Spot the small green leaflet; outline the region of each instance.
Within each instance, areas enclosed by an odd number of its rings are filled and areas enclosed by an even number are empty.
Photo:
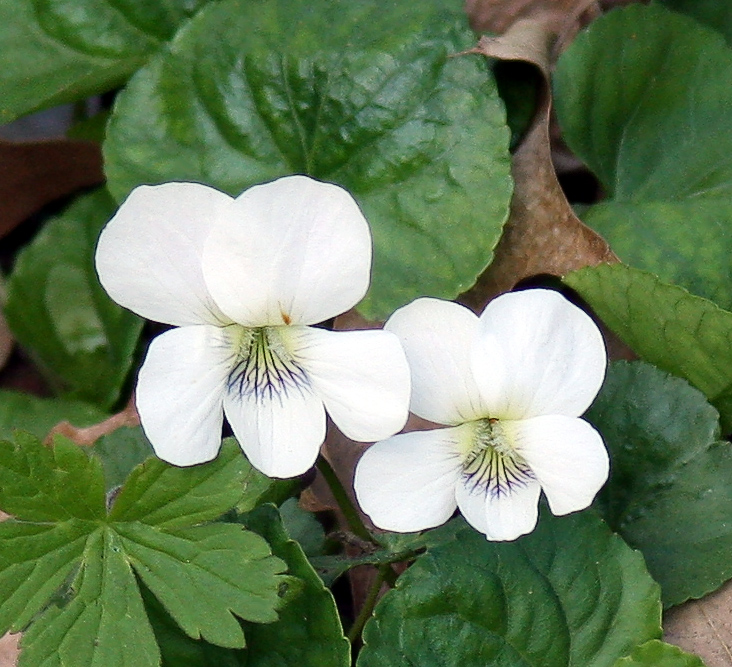
[[[253,623],[276,622],[283,600],[295,582],[284,574],[286,563],[274,556],[265,539],[235,523],[201,523],[221,516],[241,499],[249,466],[234,442],[226,442],[219,457],[208,464],[180,470],[153,458],[134,469],[108,514],[106,506],[105,485],[100,460],[61,438],[50,449],[28,433],[17,432],[14,442],[0,441],[0,508],[15,517],[0,523],[0,633],[25,629],[19,667],[53,666],[62,667],[157,667],[161,656],[145,611],[136,577],[158,598],[172,618],[190,636],[235,649],[247,645],[239,618]]]

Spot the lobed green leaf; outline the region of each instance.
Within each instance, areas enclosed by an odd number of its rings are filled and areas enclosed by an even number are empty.
[[[47,447],[33,435],[19,431],[15,435],[15,441],[0,441],[0,509],[9,514],[27,521],[65,521],[73,518],[85,520],[100,520],[106,515],[104,480],[99,460],[88,456],[84,450],[64,439],[57,438],[52,447]]]
[[[245,485],[250,473],[250,465],[233,439],[227,439],[216,459],[206,464],[184,468],[178,468],[155,458],[150,458],[133,470],[117,496],[110,513],[110,520],[117,522],[139,521],[146,524],[167,528],[186,526],[216,519],[238,503],[245,491]]]
[[[297,172],[342,185],[353,194],[373,228],[374,264],[371,289],[360,309],[371,318],[383,317],[416,296],[427,294],[452,298],[472,284],[489,261],[507,215],[511,191],[506,117],[491,75],[479,57],[450,57],[475,43],[459,5],[449,8],[437,0],[418,4],[356,1],[339,6],[337,23],[332,21],[332,5],[326,0],[254,2],[227,0],[204,7],[172,44],[140,71],[117,100],[104,148],[110,187],[119,200],[138,184],[180,180],[206,182],[235,196],[254,184]]]
[[[587,416],[601,433],[611,454],[613,473],[599,500],[606,519],[630,544],[643,552],[650,572],[661,585],[664,604],[670,607],[691,598],[699,598],[717,588],[732,576],[729,554],[732,547],[732,527],[728,519],[732,513],[732,445],[719,439],[718,414],[701,393],[683,381],[642,362],[618,362],[611,365],[604,386]]]
[[[732,220],[732,126],[728,121],[732,92],[727,83],[732,75],[732,52],[718,33],[657,4],[634,5],[611,12],[591,24],[560,58],[555,75],[555,105],[568,144],[599,178],[609,198],[583,211],[582,219],[604,236],[622,261],[657,274],[665,281],[678,284],[727,308],[732,308],[732,267],[728,260],[732,247],[732,236],[728,233]]]
[[[641,555],[630,548],[590,511],[556,519],[545,511],[535,532],[514,542],[494,543],[467,527],[452,541],[433,547],[398,579],[396,588],[384,596],[364,630],[364,645],[357,664],[361,667],[415,663],[423,667],[454,665],[484,665],[521,666],[567,665],[571,667],[610,667],[639,643],[661,636],[658,585],[649,577]]]

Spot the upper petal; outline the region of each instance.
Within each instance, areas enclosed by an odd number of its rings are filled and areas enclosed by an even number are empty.
[[[357,464],[354,481],[354,488],[359,504],[375,525],[383,529],[399,532],[414,532],[441,525],[451,517],[456,508],[455,487],[460,472],[460,461],[456,440],[459,436],[454,428],[428,431],[419,431],[402,434],[376,443],[365,452]]]
[[[197,183],[168,183],[155,186],[141,186],[134,189],[101,233],[96,252],[96,267],[102,286],[115,301],[145,318],[174,325],[229,323],[229,319],[224,316],[214,302],[203,279],[201,264],[202,247],[213,221],[227,216],[234,199],[219,191]]]
[[[230,388],[224,400],[224,411],[235,435],[246,456],[252,465],[269,477],[290,478],[304,473],[313,466],[325,437],[326,424],[323,403],[307,386],[286,388],[272,394],[259,394],[252,391],[241,392],[237,387]]]
[[[402,343],[412,375],[411,411],[428,420],[443,424],[457,424],[487,416],[487,412],[474,378],[470,355],[478,329],[478,318],[466,308],[456,303],[430,298],[420,298],[396,311],[385,324],[385,329],[394,333]]]
[[[207,239],[202,260],[206,282],[218,305],[231,319],[248,326],[318,323],[346,311],[363,298],[369,286],[371,259],[371,237],[367,222],[353,198],[342,188],[301,176],[291,176],[248,189],[235,201],[234,218],[222,218]]]
[[[608,455],[600,435],[591,425],[579,418],[551,415],[515,422],[503,422],[504,431],[518,452],[528,463],[542,487],[554,515],[562,515],[588,507],[608,477],[609,471]]]
[[[373,441],[389,437],[401,429],[407,421],[410,390],[409,368],[399,341],[392,333],[378,330],[358,331],[329,331],[308,327],[299,328],[295,354],[298,362],[306,372],[314,390],[323,401],[328,412],[335,423],[346,436],[357,441]]]
[[[139,375],[136,393],[136,403],[143,429],[158,457],[174,465],[185,466],[206,462],[214,458],[220,448],[223,417],[222,402],[232,361],[230,350],[221,328],[207,325],[201,325],[172,329],[152,340]]]
[[[532,531],[537,523],[538,515],[538,502],[541,488],[538,482],[531,481],[522,486],[513,488],[510,492],[494,495],[460,482],[457,486],[456,493],[458,506],[465,519],[477,530],[485,534],[488,540],[505,541],[513,540]]]
[[[581,415],[593,401],[603,381],[606,367],[606,353],[601,333],[589,316],[556,292],[541,288],[504,294],[493,300],[481,315],[479,331],[473,353],[473,366],[482,395],[488,406],[491,416],[503,419],[520,419],[547,414]]]

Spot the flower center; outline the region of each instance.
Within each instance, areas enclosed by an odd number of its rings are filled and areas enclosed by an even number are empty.
[[[242,396],[252,395],[258,399],[279,397],[291,389],[301,390],[309,385],[308,376],[295,360],[291,343],[282,330],[286,327],[272,326],[257,328],[236,327],[233,342],[236,360],[228,379],[229,388],[238,390]]]
[[[476,421],[472,448],[463,457],[462,468],[463,479],[472,492],[482,492],[494,498],[508,495],[515,489],[525,487],[530,481],[535,480],[535,476],[525,460],[517,454],[509,441],[499,420],[490,418]]]

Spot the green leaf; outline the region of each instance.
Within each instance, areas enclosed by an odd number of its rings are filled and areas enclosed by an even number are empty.
[[[53,447],[46,447],[33,435],[18,431],[15,436],[15,442],[0,440],[0,509],[9,514],[27,521],[63,521],[74,518],[85,520],[102,519],[106,513],[104,480],[100,463],[77,446],[63,439],[57,439]]]
[[[732,224],[732,126],[729,122],[729,110],[732,105],[732,52],[718,33],[661,6],[633,4],[596,20],[575,41],[560,59],[555,76],[557,113],[568,144],[599,178],[608,194],[608,199],[584,211],[583,219],[606,238],[623,262],[658,274],[665,281],[680,285],[727,308],[732,308],[732,236],[727,232]]]
[[[98,233],[114,212],[114,203],[103,189],[81,197],[61,215],[49,221],[33,242],[20,253],[7,284],[8,292],[6,314],[9,326],[20,343],[30,349],[45,369],[54,383],[68,389],[74,395],[107,409],[115,403],[131,366],[142,323],[138,317],[114,303],[106,294],[99,283],[94,266],[94,252]]]
[[[293,540],[299,544],[305,554],[309,557],[318,556],[324,553],[326,537],[324,528],[314,514],[301,508],[297,498],[290,498],[282,504],[279,509],[280,515],[286,534]]]
[[[614,667],[706,667],[699,657],[686,653],[677,647],[657,640],[652,640],[636,648],[631,655],[619,660]]]
[[[19,667],[35,667],[42,665],[61,667],[68,665],[81,666],[158,667],[160,655],[151,628],[145,615],[139,590],[117,535],[109,528],[98,528],[87,540],[80,570],[75,582],[76,595],[63,607],[52,605],[31,625],[22,638]]]
[[[138,184],[187,179],[208,183],[234,195],[254,184],[292,173],[303,173],[345,186],[355,197],[373,228],[374,264],[371,289],[360,309],[371,318],[382,317],[416,296],[426,294],[452,298],[472,284],[490,260],[507,214],[511,191],[508,149],[509,133],[495,83],[481,57],[450,57],[475,43],[458,3],[449,11],[440,0],[418,3],[376,3],[356,0],[340,5],[334,22],[329,0],[273,0],[268,3],[226,0],[204,8],[172,44],[140,71],[118,98],[109,126],[104,149],[110,188],[119,200]]]
[[[0,439],[10,439],[15,430],[28,431],[40,439],[44,439],[53,427],[65,420],[78,427],[85,427],[98,423],[108,417],[105,413],[91,405],[78,401],[58,399],[42,399],[25,393],[5,390],[0,390]]]
[[[600,499],[608,522],[631,544],[643,552],[650,572],[661,585],[664,603],[669,607],[691,598],[699,598],[715,589],[732,576],[732,565],[729,555],[732,550],[732,525],[728,519],[732,514],[732,444],[719,439],[718,414],[701,393],[683,381],[642,362],[618,362],[610,366],[604,386],[587,416],[601,433],[611,454],[612,475]]]
[[[299,582],[281,575],[287,565],[272,555],[266,540],[237,524],[192,525],[231,509],[240,497],[242,476],[231,456],[223,453],[219,462],[200,467],[176,472],[183,476],[171,477],[161,473],[151,480],[143,465],[130,477],[134,493],[123,487],[119,497],[137,498],[142,508],[138,518],[132,510],[120,511],[119,521],[107,515],[100,461],[69,442],[59,440],[49,449],[35,437],[19,432],[14,443],[0,442],[0,506],[18,517],[0,523],[0,632],[24,630],[20,666],[48,665],[90,667],[159,665],[160,653],[144,608],[138,583],[138,577],[182,628],[193,637],[203,636],[225,646],[244,647],[245,639],[239,618],[255,622],[272,622]],[[168,485],[176,480],[184,491],[171,495]],[[213,503],[204,501],[209,492],[213,492]],[[196,498],[205,507],[193,510]]]
[[[712,401],[723,400],[725,391],[732,387],[732,313],[725,311],[703,298],[692,296],[683,288],[663,283],[654,275],[622,265],[600,265],[579,270],[565,277],[564,282],[578,292],[589,304],[606,325],[611,329],[643,359],[665,370],[688,380]],[[725,409],[723,415],[726,423],[732,424],[732,409]]]
[[[732,45],[732,5],[716,0],[662,0],[662,4],[669,8],[689,16],[695,19],[702,24],[718,31],[725,37],[728,45]]]
[[[104,470],[107,492],[119,486],[124,482],[135,466],[142,463],[153,455],[152,447],[140,426],[131,428],[126,427],[120,428],[100,438],[89,450],[100,459]]]
[[[234,524],[216,524],[163,531],[138,523],[116,526],[124,552],[140,578],[164,606],[181,628],[193,639],[199,638],[224,647],[237,648],[245,645],[244,633],[236,617],[259,623],[271,623],[278,619],[277,611],[283,591],[271,585],[286,566],[280,559],[272,557],[268,544],[258,536]]]
[[[301,667],[348,667],[351,663],[349,642],[344,636],[338,612],[332,595],[312,568],[299,544],[288,537],[278,512],[272,505],[259,507],[247,517],[247,525],[261,535],[271,544],[274,554],[286,561],[289,571],[304,583],[303,591],[281,611],[279,621],[269,625],[246,625],[248,644],[245,664],[249,667],[269,667],[273,665],[297,665]]]
[[[0,0],[0,50],[3,54],[3,77],[0,86],[0,125],[35,110],[81,99],[119,87],[165,40],[172,37],[178,25],[187,19],[205,0],[155,0],[141,4],[132,0],[115,1],[83,0]]]
[[[217,458],[206,464],[183,468],[172,466],[156,458],[149,459],[134,469],[117,496],[110,513],[110,520],[120,522],[138,521],[150,525],[168,528],[175,528],[216,519],[237,504],[244,491],[244,484],[252,468],[233,439],[226,439]]]
[[[431,549],[400,576],[395,589],[385,595],[364,630],[364,643],[357,664],[361,667],[410,664],[425,667],[452,665],[471,666],[498,665],[502,667],[560,665],[572,667],[609,667],[640,643],[661,636],[658,586],[648,575],[641,555],[631,549],[590,511],[558,519],[544,512],[535,532],[514,542],[494,543],[467,527],[456,539]]]

